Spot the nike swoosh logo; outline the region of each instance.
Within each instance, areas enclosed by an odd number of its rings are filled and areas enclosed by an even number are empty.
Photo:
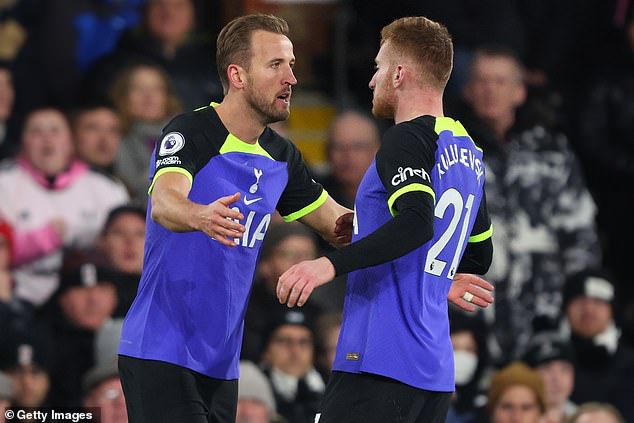
[[[245,205],[250,205],[258,201],[262,200],[262,197],[255,198],[250,200],[245,196],[243,200]]]

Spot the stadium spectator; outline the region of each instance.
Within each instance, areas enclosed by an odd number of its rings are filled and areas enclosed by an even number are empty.
[[[82,396],[82,377],[95,363],[95,337],[97,332],[113,314],[117,304],[116,291],[109,272],[80,257],[80,265],[68,265],[62,269],[59,290],[54,297],[55,301],[48,318],[54,343],[55,365],[51,372],[52,388],[52,403],[58,406],[75,406],[80,404]],[[67,264],[72,262],[73,258],[69,253],[66,259]]]
[[[556,319],[561,315],[561,290],[567,275],[599,263],[601,259],[599,244],[594,222],[596,207],[583,179],[578,163],[565,135],[552,131],[541,122],[524,119],[526,89],[522,79],[521,63],[512,51],[499,47],[486,47],[477,52],[471,66],[470,77],[465,90],[465,98],[471,109],[459,116],[465,126],[486,152],[484,159],[487,171],[486,192],[488,206],[495,231],[493,238],[495,252],[490,270],[486,277],[496,286],[495,317],[492,321],[493,342],[489,352],[499,364],[519,357],[531,335],[531,320],[536,315],[546,315]]]
[[[546,408],[546,399],[543,381],[539,374],[520,362],[513,362],[493,375],[489,384],[487,408],[491,423],[539,423]]]
[[[277,414],[275,401],[271,387],[266,377],[258,367],[253,363],[249,361],[240,361],[240,376],[238,390],[238,401],[236,419],[236,423],[282,423],[282,418]]]
[[[598,218],[598,225],[603,237],[605,251],[603,265],[613,271],[618,281],[623,281],[620,287],[621,298],[620,307],[630,308],[628,313],[632,316],[631,345],[634,346],[634,284],[628,283],[631,276],[628,265],[629,255],[622,246],[634,237],[634,223],[621,200],[629,196],[634,180],[634,5],[630,2],[629,16],[622,34],[623,42],[626,46],[621,55],[623,63],[619,66],[609,65],[600,73],[579,104],[580,112],[577,119],[578,148],[584,163],[589,185],[599,207]]]
[[[337,202],[349,208],[353,208],[357,189],[367,169],[373,161],[380,144],[380,136],[379,129],[373,118],[356,111],[349,110],[342,113],[337,116],[330,127],[326,143],[326,150],[329,169],[329,174],[322,181],[324,187]]]
[[[620,336],[620,330],[615,321],[614,311],[617,307],[618,292],[612,276],[604,270],[588,270],[577,273],[568,278],[563,290],[563,309],[565,313],[565,323],[570,329],[570,337],[576,358],[574,390],[571,399],[579,405],[590,400],[610,403],[619,410],[627,421],[634,421],[634,386],[631,382],[634,378],[634,350],[623,342]]]
[[[450,406],[446,423],[477,423],[486,419],[486,413],[484,409],[485,397],[483,390],[483,380],[488,369],[489,356],[486,343],[487,335],[487,326],[481,313],[468,314],[454,307],[449,307],[450,333],[454,354],[455,378],[456,389]]]
[[[175,92],[182,101],[184,110],[190,111],[194,109],[222,99],[223,92],[217,73],[215,59],[213,53],[214,47],[210,37],[196,30],[196,5],[194,0],[150,0],[146,2],[143,25],[127,32],[120,41],[115,51],[98,62],[87,75],[85,83],[87,91],[93,96],[103,95],[103,86],[113,79],[115,74],[133,60],[140,59],[149,60],[156,63],[166,71],[174,85]]]
[[[120,119],[115,109],[109,103],[104,102],[80,106],[72,115],[72,129],[78,158],[89,164],[91,168],[111,177],[114,177],[114,162],[117,155],[121,139],[121,129]]]
[[[4,371],[11,379],[13,388],[13,399],[11,403],[12,407],[40,407],[51,405],[49,401],[49,392],[51,384],[49,375],[52,362],[52,358],[47,336],[32,330],[28,333],[3,333],[3,337],[0,343],[0,370]]]
[[[112,281],[116,287],[118,300],[116,309],[113,314],[114,317],[124,317],[128,310],[136,294],[142,271],[146,222],[145,224],[145,212],[141,208],[133,206],[121,206],[112,210],[106,220],[99,243],[99,247],[105,254],[108,264],[112,271]]]
[[[245,325],[241,358],[258,362],[265,347],[264,343],[267,330],[280,313],[286,310],[286,306],[279,303],[275,293],[276,284],[281,274],[293,265],[305,259],[315,258],[317,254],[316,236],[311,230],[298,222],[271,225],[264,240],[256,272],[257,276],[254,282],[245,318]],[[323,309],[311,301],[303,307],[303,312],[309,315],[311,319],[316,319]]]
[[[314,336],[313,327],[314,321],[300,309],[290,310],[286,309],[277,313],[269,328],[261,363],[265,374],[270,382],[272,387],[278,412],[287,420],[294,423],[312,423],[325,389],[325,384],[321,376],[314,367]]]
[[[111,93],[112,99],[120,115],[123,135],[115,163],[115,174],[122,179],[128,188],[133,202],[140,205],[146,205],[148,196],[147,190],[149,186],[148,175],[151,153],[164,125],[180,110],[180,103],[174,92],[167,75],[158,66],[148,63],[136,63],[123,70],[116,78],[112,86]]]
[[[97,332],[94,343],[95,351],[95,365],[82,377],[82,387],[83,393],[82,406],[98,408],[101,423],[127,423],[128,419],[124,395],[117,368],[117,350],[121,332],[122,320],[107,320]]]
[[[88,248],[93,245],[110,209],[127,201],[128,197],[123,186],[91,170],[83,163],[74,159],[70,128],[64,114],[56,108],[37,109],[27,116],[22,133],[22,148],[20,156],[0,169],[0,212],[17,234],[41,229],[40,236],[32,238],[24,250],[15,254],[21,256],[22,263],[18,263],[14,271],[15,294],[18,298],[40,307],[57,288],[58,280],[57,272],[62,264],[62,247]]]
[[[546,410],[543,423],[565,423],[577,409],[577,405],[570,400],[575,381],[574,368],[574,352],[570,342],[553,332],[543,332],[537,334],[529,343],[527,351],[523,354],[523,361],[540,374],[543,378],[546,397]]]

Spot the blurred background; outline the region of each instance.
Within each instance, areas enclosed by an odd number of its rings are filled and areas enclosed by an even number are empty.
[[[402,16],[423,15],[447,25],[455,44],[454,70],[445,93],[445,114],[460,120],[485,153],[487,198],[493,221],[495,258],[487,278],[496,285],[496,305],[467,318],[452,309],[452,337],[456,354],[457,390],[449,422],[511,422],[498,406],[507,386],[494,376],[503,370],[533,390],[537,412],[525,422],[564,422],[582,404],[590,401],[609,404],[628,421],[634,421],[634,282],[629,265],[634,223],[630,209],[634,183],[634,8],[632,0],[399,0],[366,2],[362,0],[0,0],[0,406],[102,406],[104,421],[127,421],[115,364],[119,325],[134,297],[142,268],[148,160],[162,127],[174,116],[223,99],[215,61],[215,42],[220,29],[233,18],[253,12],[272,13],[288,20],[295,52],[298,84],[293,93],[290,120],[272,126],[298,146],[315,176],[338,202],[352,208],[358,184],[380,146],[382,133],[393,123],[372,118],[370,83],[382,27]],[[242,422],[278,421],[311,422],[330,370],[340,322],[345,279],[337,280],[316,292],[299,316],[287,316],[274,297],[275,280],[293,263],[319,255],[331,248],[305,229],[277,222],[268,229],[246,321],[243,355],[249,377],[239,413]],[[536,353],[535,337],[548,338],[551,352]],[[294,388],[275,386],[281,373],[292,380]],[[541,388],[533,384],[532,370],[540,374]],[[533,368],[518,370],[517,359]]]

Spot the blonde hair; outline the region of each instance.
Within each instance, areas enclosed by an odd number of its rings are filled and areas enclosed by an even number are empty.
[[[229,65],[234,63],[248,69],[250,54],[251,56],[251,35],[254,31],[261,30],[288,36],[289,32],[289,28],[287,22],[283,19],[273,15],[263,14],[253,14],[239,17],[228,23],[221,31],[218,37],[217,42],[216,59],[219,77],[226,95],[229,87],[229,83],[227,75],[227,69]]]
[[[612,416],[617,422],[621,423],[625,423],[625,420],[619,411],[613,406],[611,404],[598,402],[588,402],[581,405],[576,411],[567,421],[567,423],[575,423],[583,414],[593,412],[599,412],[601,411]]]
[[[451,36],[444,25],[424,17],[403,17],[384,27],[381,32],[381,45],[389,41],[391,47],[397,54],[406,56],[420,66],[422,82],[438,89],[443,90],[449,79],[453,65],[453,46]]]
[[[123,134],[128,134],[131,129],[133,119],[130,113],[129,103],[128,99],[131,83],[135,72],[142,68],[148,68],[157,72],[163,80],[166,92],[166,108],[164,118],[179,114],[182,110],[180,100],[174,90],[169,77],[163,69],[157,65],[150,63],[136,63],[126,68],[118,74],[112,84],[110,92],[111,100],[121,119],[121,130]]]

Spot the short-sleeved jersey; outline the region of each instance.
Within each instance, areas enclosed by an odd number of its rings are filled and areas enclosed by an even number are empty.
[[[344,315],[333,370],[356,373],[363,372],[382,375],[421,389],[445,392],[454,391],[454,364],[449,332],[447,295],[467,242],[480,242],[491,236],[490,223],[485,206],[480,207],[485,176],[481,150],[475,145],[460,123],[445,117],[424,116],[396,125],[387,131],[380,149],[361,182],[355,201],[355,223],[353,241],[364,238],[382,226],[398,212],[395,204],[400,196],[413,191],[423,191],[434,198],[433,238],[404,256],[389,262],[349,273],[344,306]]]
[[[259,250],[275,208],[288,221],[298,219],[319,207],[327,198],[327,194],[320,185],[312,180],[299,152],[291,142],[267,127],[255,144],[248,144],[238,139],[224,127],[213,106],[175,117],[163,131],[162,140],[156,147],[150,167],[150,192],[157,177],[166,172],[180,172],[191,180],[190,201],[206,205],[221,197],[241,192],[241,199],[231,206],[243,213],[245,230],[242,239],[235,239],[236,248],[226,247],[202,232],[173,232],[151,220],[151,201],[148,206],[143,271],[136,297],[126,317],[121,337],[119,353],[127,356],[164,361],[185,367],[211,377],[228,380],[237,378],[239,354],[243,333],[243,321]]]

